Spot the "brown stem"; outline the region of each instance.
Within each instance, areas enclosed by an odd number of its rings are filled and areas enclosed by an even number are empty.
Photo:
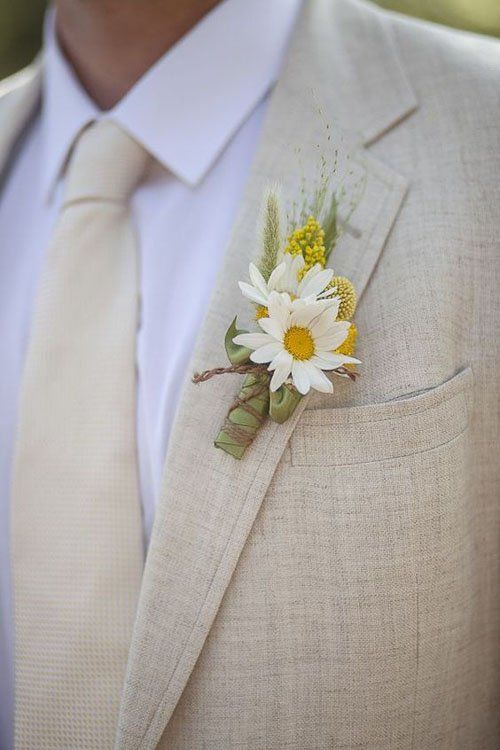
[[[250,364],[245,365],[235,365],[228,367],[220,367],[194,374],[192,378],[193,383],[198,384],[206,381],[217,375],[226,374],[243,374],[254,373],[256,374],[269,372],[266,365]],[[344,367],[339,367],[332,371],[336,373],[347,376],[350,380],[355,381],[359,374]]]
[[[350,380],[355,381],[359,375],[359,374],[348,369],[344,367],[339,367],[332,371],[337,373],[339,373],[338,374],[347,376]]]
[[[192,378],[192,382],[196,384],[204,382],[217,375],[226,374],[242,374],[255,373],[255,374],[267,372],[267,365],[249,364],[247,365],[235,365],[228,367],[220,367],[204,371],[201,373],[195,373]]]

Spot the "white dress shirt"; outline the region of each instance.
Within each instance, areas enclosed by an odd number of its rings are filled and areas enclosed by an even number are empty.
[[[0,390],[0,749],[9,750],[12,745],[13,660],[8,546],[9,488],[19,389],[36,290],[46,248],[58,213],[68,153],[80,130],[92,120],[111,117],[146,147],[155,160],[148,177],[132,198],[132,210],[139,236],[142,310],[137,346],[138,380],[137,435],[145,539],[149,539],[168,438],[181,386],[257,144],[269,92],[276,79],[300,0],[224,0],[153,66],[112,110],[102,113],[83,90],[56,43],[52,13],[46,18],[42,108],[32,122],[0,196],[0,360],[2,368]]]

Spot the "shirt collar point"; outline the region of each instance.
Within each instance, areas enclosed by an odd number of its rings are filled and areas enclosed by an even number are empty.
[[[203,180],[210,168],[198,168],[190,169],[179,165],[177,166],[172,166],[172,164],[164,162],[164,165],[176,178],[192,189],[198,187]]]

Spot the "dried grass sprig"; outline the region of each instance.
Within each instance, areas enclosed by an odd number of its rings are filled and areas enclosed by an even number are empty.
[[[266,194],[264,201],[262,233],[262,252],[258,264],[259,270],[267,282],[272,272],[277,265],[282,243],[281,213],[279,195],[277,188],[272,188]]]

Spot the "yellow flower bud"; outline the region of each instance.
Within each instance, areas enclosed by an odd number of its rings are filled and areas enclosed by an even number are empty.
[[[289,236],[287,245],[284,251],[294,256],[301,254],[304,258],[305,264],[299,275],[299,280],[303,277],[308,270],[318,263],[323,267],[326,265],[326,251],[324,243],[324,231],[318,221],[311,215],[304,226],[298,228]]]

